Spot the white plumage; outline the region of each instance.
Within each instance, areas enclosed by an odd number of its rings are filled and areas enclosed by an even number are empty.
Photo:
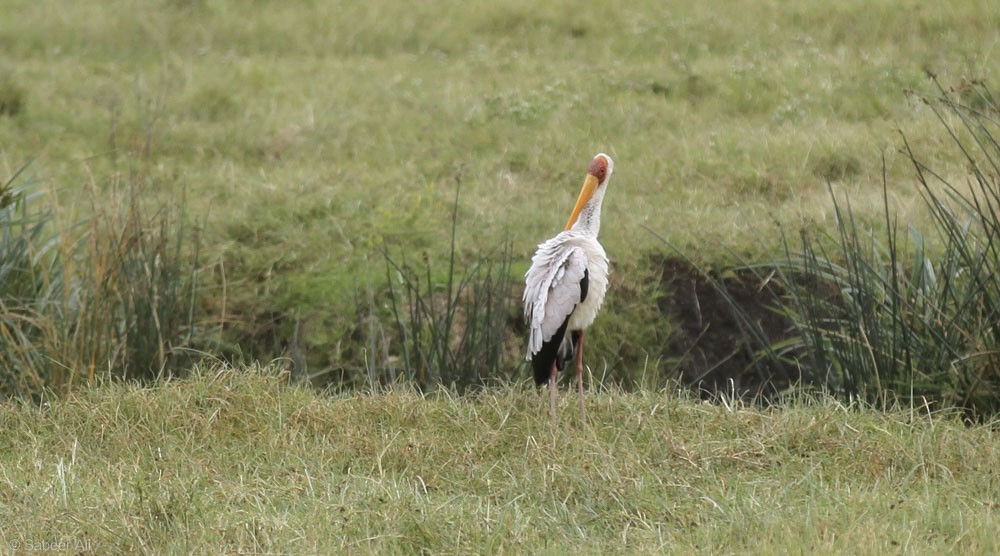
[[[555,375],[575,354],[577,358],[577,380],[583,414],[582,355],[583,331],[593,322],[603,302],[608,285],[609,263],[605,250],[597,240],[602,202],[613,170],[613,162],[607,154],[600,153],[592,160],[581,192],[565,230],[539,245],[525,276],[524,315],[530,330],[526,358],[532,361],[537,384],[549,383],[552,398],[552,416],[555,421]]]
[[[581,330],[592,324],[603,302],[608,284],[609,263],[605,250],[594,236],[571,230],[563,232],[539,245],[526,276],[526,287],[523,298],[525,305],[525,318],[530,330],[529,342],[526,359],[531,360],[532,356],[540,351],[544,342],[551,340],[562,324],[568,320],[567,330]],[[586,270],[589,282],[587,297],[581,302],[581,284]]]

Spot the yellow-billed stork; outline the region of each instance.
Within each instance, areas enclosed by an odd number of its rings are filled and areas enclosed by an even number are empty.
[[[549,384],[551,418],[556,421],[556,377],[570,359],[576,356],[577,387],[580,397],[581,418],[585,419],[583,383],[583,349],[584,331],[594,320],[603,302],[608,285],[609,263],[605,250],[597,240],[602,203],[613,171],[613,161],[607,154],[599,153],[591,161],[581,192],[564,231],[539,245],[525,276],[526,286],[523,296],[525,319],[530,331],[526,360],[531,360],[536,384]]]

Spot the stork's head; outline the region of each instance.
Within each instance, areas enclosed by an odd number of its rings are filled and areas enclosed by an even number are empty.
[[[599,214],[600,206],[607,185],[613,172],[613,161],[606,153],[599,153],[593,159],[588,168],[588,172],[576,204],[565,229],[569,230],[576,224],[581,214],[588,205],[593,205],[591,211],[595,214],[591,215],[598,219],[595,223],[599,225]]]

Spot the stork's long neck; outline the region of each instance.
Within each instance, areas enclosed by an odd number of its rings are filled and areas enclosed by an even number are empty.
[[[596,192],[580,213],[575,223],[569,229],[573,231],[581,232],[596,238],[599,232],[602,203],[606,188],[601,186]]]

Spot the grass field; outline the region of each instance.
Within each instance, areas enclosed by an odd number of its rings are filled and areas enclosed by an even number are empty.
[[[462,398],[439,392],[423,398],[409,393],[327,395],[288,386],[275,370],[207,368],[188,379],[149,389],[118,385],[88,389],[52,405],[7,404],[0,408],[0,544],[4,552],[56,543],[95,553],[519,553],[941,553],[990,554],[998,551],[1000,451],[995,424],[968,426],[946,415],[927,415],[918,408],[879,413],[824,400],[799,399],[773,410],[704,402],[668,392],[593,393],[588,396],[589,422],[581,426],[573,397],[563,396],[560,428],[550,428],[546,399],[519,387],[505,387]]]
[[[664,351],[674,323],[662,309],[661,257],[673,254],[652,230],[708,268],[774,257],[782,234],[835,225],[827,185],[847,196],[861,223],[880,220],[884,166],[889,202],[905,224],[925,222],[911,160],[898,152],[904,135],[922,161],[956,184],[968,182],[970,169],[923,98],[937,93],[927,74],[935,74],[950,94],[975,108],[974,82],[998,88],[1000,14],[993,2],[680,2],[458,2],[272,2],[225,0],[0,1],[0,185],[12,178],[32,194],[31,211],[52,211],[55,225],[18,259],[37,263],[61,248],[79,274],[41,275],[24,287],[66,292],[49,322],[33,297],[10,312],[0,298],[0,355],[43,361],[62,382],[30,374],[30,394],[91,381],[94,387],[0,403],[0,552],[207,553],[427,552],[432,553],[642,552],[777,553],[998,553],[999,455],[995,419],[967,425],[955,414],[908,406],[884,412],[805,394],[765,409],[722,398],[706,404],[681,391],[593,389],[585,425],[564,395],[559,429],[550,428],[543,398],[515,383],[460,397],[448,391],[326,392],[289,385],[285,361],[306,364],[316,383],[360,385],[373,359],[399,360],[402,340],[393,334],[386,289],[394,279],[383,254],[429,265],[427,299],[439,304],[448,262],[456,190],[456,259],[461,268],[491,257],[509,240],[514,291],[537,243],[562,227],[592,154],[605,150],[617,163],[600,234],[614,265],[609,301],[588,338],[590,371],[608,385],[621,376],[665,378],[678,354]],[[152,215],[185,213],[199,244],[195,324],[178,329],[209,357],[282,362],[199,366],[190,377],[140,387],[100,377],[142,376],[105,364],[161,330],[155,317],[140,332],[118,330],[117,314],[75,315],[83,301],[132,313],[167,298],[156,281],[134,307],[109,276],[141,280],[166,261],[152,248],[118,275],[85,272],[148,238],[157,247],[155,218],[118,235],[115,217],[135,192]],[[109,286],[92,299],[72,295],[80,277]],[[49,337],[61,351],[32,353],[19,338]],[[504,357],[516,372],[524,340],[512,333]],[[87,344],[96,324],[114,341],[99,349]],[[188,314],[185,295],[172,300],[175,323]],[[3,389],[17,390],[23,377],[1,375]],[[164,361],[163,344],[151,343],[152,361]],[[972,359],[992,349],[973,340]],[[505,333],[515,332],[516,300]]]
[[[0,173],[9,174],[31,157],[35,187],[57,194],[66,227],[76,221],[86,187],[105,192],[118,180],[133,180],[148,199],[184,200],[195,221],[205,226],[207,319],[262,355],[288,344],[296,321],[308,323],[305,350],[316,374],[345,366],[356,329],[356,301],[370,282],[383,279],[382,242],[440,259],[446,251],[451,199],[461,181],[458,249],[467,261],[511,239],[515,274],[523,271],[536,243],[559,229],[572,203],[587,160],[600,149],[613,155],[618,165],[601,235],[617,270],[608,318],[622,341],[593,344],[613,358],[614,349],[653,354],[662,338],[626,324],[647,317],[625,299],[646,292],[649,256],[667,251],[644,227],[662,234],[695,258],[715,264],[731,249],[754,257],[774,253],[778,221],[791,227],[832,224],[827,179],[865,212],[880,195],[881,157],[886,156],[893,201],[904,215],[917,209],[908,160],[896,154],[901,129],[926,159],[945,175],[964,176],[961,158],[943,148],[944,133],[914,94],[932,93],[924,71],[935,71],[947,86],[996,75],[1000,15],[989,1],[965,1],[937,7],[918,2],[750,2],[735,10],[726,2],[685,3],[639,2],[618,10],[610,3],[453,2],[299,3],[196,1],[62,3],[3,0],[4,24],[0,28],[0,106],[11,106],[0,118]]]

